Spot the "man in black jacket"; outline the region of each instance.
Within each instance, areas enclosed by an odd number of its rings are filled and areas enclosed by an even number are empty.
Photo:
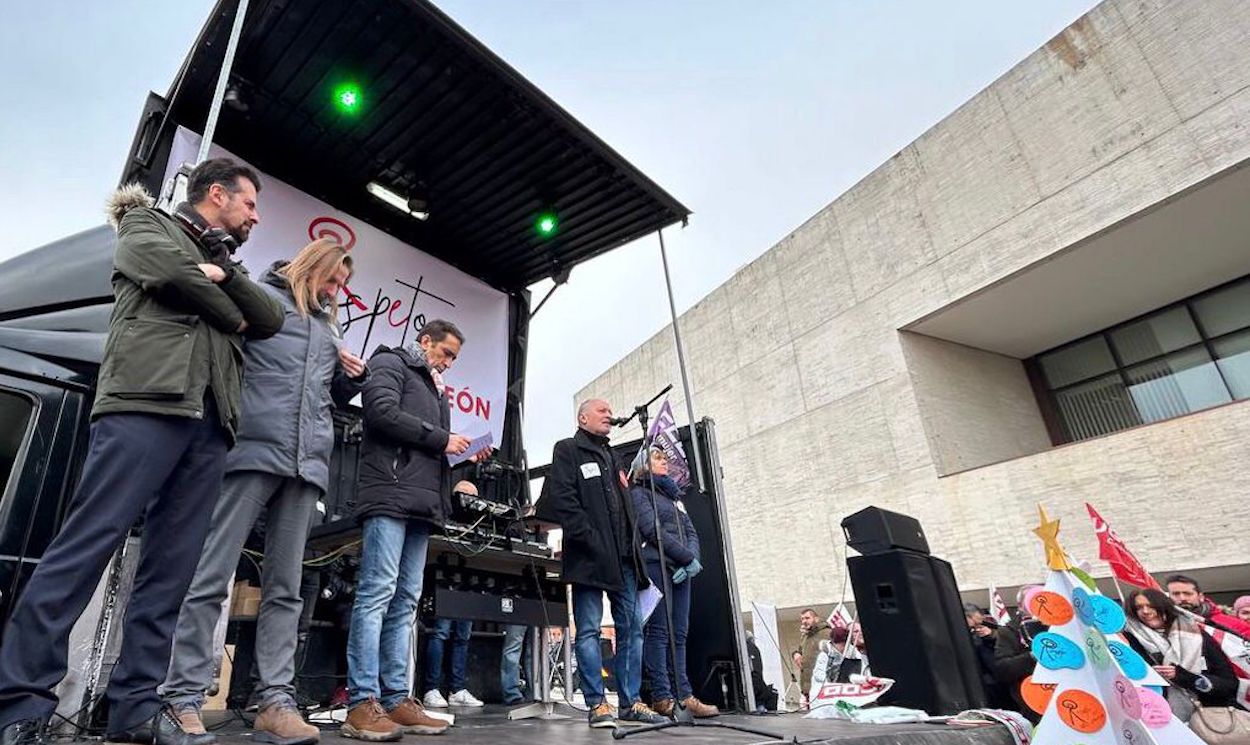
[[[108,685],[109,739],[163,745],[202,745],[211,735],[186,733],[156,692],[167,670],[179,608],[194,573],[221,486],[228,449],[234,442],[241,385],[241,335],[262,339],[278,332],[284,320],[281,305],[251,281],[231,256],[259,220],[256,205],[259,180],[253,171],[224,158],[202,162],[190,175],[187,201],[171,216],[152,208],[150,196],[136,184],[121,189],[109,205],[118,236],[112,278],[114,306],[97,384],[87,456],[67,520],[44,555],[13,611],[0,653],[0,741],[5,745],[34,743],[59,702],[52,690],[66,674],[69,633],[89,602],[110,559],[138,518],[143,517],[145,534],[127,610],[122,648]]]
[[[411,658],[410,634],[421,593],[430,529],[444,526],[450,507],[450,469],[446,455],[464,453],[470,439],[451,432],[450,413],[441,376],[458,357],[465,337],[453,323],[435,319],[418,331],[416,344],[409,348],[379,348],[369,360],[370,376],[363,390],[364,431],[357,491],[357,516],[362,524],[361,562],[348,640],[348,673],[349,713],[341,731],[344,736],[369,741],[396,741],[404,734],[440,734],[446,722],[430,717],[410,695],[407,667]]]
[[[591,727],[614,727],[619,719],[604,699],[600,634],[604,592],[608,595],[615,627],[616,649],[614,660],[621,723],[636,724],[660,723],[667,720],[639,701],[642,662],[643,624],[637,600],[638,590],[648,586],[635,519],[624,473],[609,446],[612,412],[606,400],[584,401],[577,410],[578,430],[574,436],[556,443],[539,513],[558,521],[562,528],[562,580],[572,585],[577,659]]]

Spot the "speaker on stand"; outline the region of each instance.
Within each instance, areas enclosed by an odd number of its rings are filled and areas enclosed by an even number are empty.
[[[924,710],[933,715],[950,714],[987,704],[977,658],[950,563],[931,556],[923,530],[914,518],[871,506],[841,521],[849,546],[861,552],[861,556],[848,557],[847,566],[860,622],[865,637],[872,674],[896,681],[882,702]]]

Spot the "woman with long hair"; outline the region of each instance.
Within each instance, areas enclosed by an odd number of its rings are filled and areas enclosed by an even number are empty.
[[[1174,714],[1187,723],[1194,712],[1194,699],[1206,706],[1223,707],[1236,705],[1237,679],[1230,663],[1215,641],[1192,621],[1181,614],[1168,596],[1157,589],[1134,589],[1124,602],[1127,619],[1125,630],[1130,646],[1154,666],[1155,671],[1169,683],[1165,695]]]
[[[260,286],[281,303],[285,313],[282,329],[270,339],[246,342],[240,423],[236,444],[227,457],[227,471],[196,573],[179,615],[169,672],[160,692],[188,733],[205,732],[199,712],[212,681],[214,630],[244,543],[262,511],[266,515],[265,543],[261,569],[262,597],[257,625],[255,654],[260,678],[255,693],[260,709],[253,727],[256,741],[285,745],[317,742],[320,730],[304,721],[296,708],[294,682],[298,624],[302,606],[300,590],[305,543],[318,500],[326,490],[334,438],[332,409],[354,397],[368,374],[363,361],[345,348],[336,316],[336,298],[352,275],[352,257],[336,242],[322,238],[307,245],[289,262],[277,262],[260,276]],[[160,536],[159,540],[178,540],[178,536]]]
[[[686,653],[691,597],[691,582],[701,570],[698,535],[681,499],[682,491],[668,473],[668,458],[662,449],[649,449],[645,463],[638,463],[631,471],[631,490],[647,573],[653,585],[670,594],[668,602],[672,615],[672,632],[676,655],[673,667],[669,665],[670,650],[668,617],[663,602],[655,608],[645,625],[643,655],[645,680],[652,696],[654,711],[666,717],[674,716],[677,699],[695,717],[712,717],[720,714],[717,707],[702,702],[694,696],[687,672]],[[660,562],[659,546],[662,542],[671,587],[666,588]],[[662,541],[657,541],[657,524],[662,536]]]

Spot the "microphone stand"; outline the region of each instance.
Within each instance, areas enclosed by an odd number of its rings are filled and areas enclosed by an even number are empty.
[[[617,426],[624,426],[637,417],[642,431],[642,456],[647,467],[650,504],[651,508],[661,575],[663,611],[667,622],[667,634],[670,675],[674,702],[674,719],[670,721],[626,729],[618,726],[612,733],[614,740],[620,740],[637,734],[659,731],[674,727],[712,727],[729,729],[781,741],[786,740],[781,736],[765,730],[730,723],[695,719],[691,713],[684,705],[679,693],[676,647],[671,599],[672,584],[665,555],[663,531],[658,514],[655,480],[650,470],[649,407],[673,387],[671,383],[648,401],[635,407],[631,416],[620,422]],[[642,557],[642,562],[645,573],[646,559]],[[633,499],[628,492],[625,498]],[[694,578],[688,578],[686,582],[692,582]],[[797,743],[797,738],[792,738],[793,742]]]

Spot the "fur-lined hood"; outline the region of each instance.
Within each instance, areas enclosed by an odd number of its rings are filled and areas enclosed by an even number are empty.
[[[151,208],[156,201],[143,185],[133,182],[117,189],[106,202],[105,209],[108,223],[115,229],[119,226],[122,219],[127,212],[139,208]]]

